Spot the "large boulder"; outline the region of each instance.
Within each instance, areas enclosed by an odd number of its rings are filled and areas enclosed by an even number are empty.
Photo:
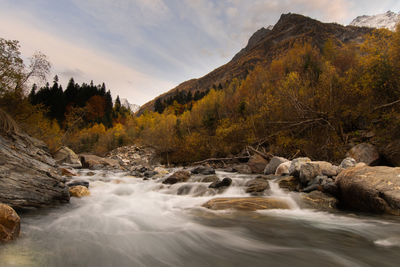
[[[286,158],[274,156],[266,166],[264,170],[264,174],[275,174],[275,173],[277,169],[282,163],[290,161],[286,159],[284,159]]]
[[[90,194],[90,192],[86,186],[79,185],[75,185],[77,186],[70,187],[69,190],[70,195],[73,197],[81,198],[82,197],[89,196]]]
[[[267,180],[257,178],[259,179],[254,179],[247,182],[246,185],[246,193],[249,193],[253,195],[257,195],[262,194],[265,190],[269,190],[270,188],[270,186]]]
[[[394,166],[400,167],[400,139],[393,141],[386,146],[383,150],[383,154],[386,160]]]
[[[286,161],[288,162],[281,163],[277,168],[275,172],[275,175],[289,175],[289,169],[291,165],[291,161]]]
[[[254,155],[249,159],[248,163],[247,163],[250,168],[252,173],[262,174],[267,164],[268,163],[266,159],[265,159],[261,156],[257,154],[255,155]]]
[[[340,164],[339,167],[340,171],[342,169],[346,169],[352,167],[354,167],[357,163],[355,159],[350,157],[345,158]]]
[[[206,176],[201,179],[200,182],[205,183],[211,183],[218,182],[220,181],[218,177],[219,176],[213,175],[208,175],[210,176]]]
[[[321,174],[326,176],[331,177],[338,175],[339,171],[339,167],[331,164],[331,163],[324,161],[313,161],[310,163],[318,165],[321,171]]]
[[[105,168],[112,169],[116,169],[120,168],[120,164],[119,164],[118,160],[113,159],[109,158],[103,158],[95,155],[85,154],[81,154],[80,157],[81,162],[83,167],[85,168],[94,169],[101,169]]]
[[[260,210],[267,209],[290,209],[289,205],[284,201],[280,199],[271,198],[253,197],[246,197],[244,198],[218,198],[212,199],[205,203],[203,207],[214,210],[223,210],[230,209],[250,211]]]
[[[56,151],[53,156],[57,163],[57,164],[62,165],[70,166],[75,168],[79,168],[82,167],[81,161],[80,160],[78,156],[69,148],[65,146],[63,146]]]
[[[252,170],[249,165],[245,164],[239,164],[234,166],[233,165],[233,169],[235,169],[238,173],[243,174],[251,174],[252,172]]]
[[[362,143],[355,146],[348,151],[346,155],[348,157],[354,158],[357,162],[363,162],[367,164],[367,165],[371,165],[378,162],[380,157],[377,149],[374,145],[366,143]]]
[[[180,170],[178,171],[177,171],[163,181],[163,184],[173,184],[178,183],[185,182],[189,179],[191,175],[188,171]]]
[[[344,170],[337,176],[336,181],[339,191],[341,204],[348,208],[362,211],[378,213],[386,213],[400,215],[400,168],[384,167],[370,167],[366,166],[364,167],[355,167]]]
[[[301,165],[299,177],[300,178],[300,182],[304,185],[306,185],[316,177],[322,174],[319,164],[310,163],[306,163]]]
[[[15,239],[19,236],[20,230],[20,218],[13,208],[7,205],[0,203],[0,242],[5,242],[10,241]]]
[[[311,161],[312,160],[307,157],[300,157],[302,158],[297,158],[291,161],[291,163],[289,169],[289,175],[293,176],[297,176],[297,178],[300,174],[300,171],[301,167],[303,164],[311,162]]]
[[[18,132],[4,134],[0,134],[0,202],[17,209],[26,208],[51,206],[60,203],[68,202],[70,198],[68,188],[65,184],[65,179],[57,174],[56,163],[49,153],[48,149],[44,143],[25,134]]]

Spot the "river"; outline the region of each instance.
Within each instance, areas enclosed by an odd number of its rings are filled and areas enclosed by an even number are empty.
[[[188,195],[177,195],[178,189],[182,184],[163,186],[159,180],[144,180],[127,176],[123,173],[98,171],[95,176],[85,176],[86,171],[82,170],[81,178],[90,180],[91,196],[82,199],[72,198],[70,203],[56,208],[27,212],[21,215],[22,223],[21,237],[15,242],[0,246],[0,266],[182,266],[353,266],[400,266],[400,218],[389,216],[376,216],[346,212],[329,213],[311,210],[299,209],[290,194],[286,194],[272,184],[272,195],[286,199],[293,209],[287,210],[269,210],[253,212],[235,211],[211,211],[201,207],[203,203],[216,196],[198,193],[204,191],[207,185],[193,181],[188,183],[193,186]],[[229,197],[248,196],[241,185],[253,176],[217,172],[220,177],[228,176],[233,178],[233,185],[220,196]]]

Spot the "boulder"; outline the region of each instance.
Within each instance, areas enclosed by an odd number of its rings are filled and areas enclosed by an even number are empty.
[[[374,145],[366,143],[362,143],[355,146],[348,151],[346,155],[347,157],[351,157],[355,159],[357,163],[358,162],[363,162],[367,164],[367,165],[371,165],[378,162],[380,157],[377,149]]]
[[[20,218],[13,208],[7,205],[0,203],[0,242],[5,242],[10,241],[15,239],[19,236],[20,230]]]
[[[163,184],[173,184],[178,183],[185,182],[189,179],[191,175],[188,171],[181,170],[174,173],[163,181]]]
[[[289,162],[289,160],[285,159],[286,158],[274,156],[266,166],[264,170],[264,174],[275,174],[277,169],[282,163]]]
[[[107,168],[116,169],[120,168],[119,162],[117,160],[108,158],[103,158],[95,155],[85,154],[81,154],[80,157],[82,165],[84,168],[95,169],[100,169]]]
[[[53,154],[54,158],[57,163],[57,164],[62,165],[70,166],[75,168],[79,168],[82,167],[81,161],[80,160],[78,156],[69,148],[65,146],[64,146],[60,148]]]
[[[277,180],[277,182],[280,188],[289,190],[290,191],[298,191],[299,186],[299,182],[298,178],[291,176],[283,176]]]
[[[393,141],[386,146],[383,150],[383,154],[385,158],[388,162],[394,166],[400,167],[400,139]]]
[[[158,172],[154,171],[145,171],[143,174],[144,177],[149,178],[150,178],[158,174]]]
[[[299,173],[300,182],[304,185],[306,185],[316,177],[322,174],[319,164],[309,163],[304,163],[306,164],[302,164],[300,168],[300,175]]]
[[[233,167],[238,173],[243,174],[251,174],[252,172],[251,167],[246,164],[238,164],[240,165],[236,165]]]
[[[297,176],[297,178],[300,174],[300,170],[302,165],[306,163],[310,163],[312,161],[307,157],[303,157],[301,158],[297,158],[291,161],[291,163],[289,169],[289,175],[293,176]]]
[[[214,210],[223,210],[230,209],[250,211],[269,209],[290,209],[289,205],[284,201],[280,199],[271,198],[253,197],[247,197],[243,198],[218,198],[212,199],[202,205],[203,207]]]
[[[313,191],[313,192],[306,194],[308,193],[301,193],[299,196],[299,203],[300,208],[313,209],[315,209],[327,211],[331,211],[336,209],[338,204],[338,200],[334,197],[332,196],[319,191]]]
[[[254,179],[247,182],[246,185],[247,186],[246,193],[249,193],[253,195],[258,195],[262,193],[266,190],[270,190],[270,186],[267,180],[263,179]]]
[[[77,176],[78,174],[71,170],[64,168],[59,168],[59,170],[62,176],[69,176],[67,177]]]
[[[330,177],[338,175],[339,171],[339,167],[337,166],[335,166],[328,162],[324,161],[313,161],[310,163],[316,164],[318,165],[321,171],[322,175],[324,175]]]
[[[220,181],[218,177],[215,175],[212,175],[204,177],[200,180],[200,182],[205,183],[213,183],[218,182]]]
[[[340,162],[339,169],[346,169],[352,167],[353,167],[357,164],[356,160],[350,157],[345,158],[341,163]]]
[[[87,187],[81,185],[77,185],[69,188],[69,192],[72,197],[76,197],[80,198],[82,197],[89,196],[90,194],[90,192]]]
[[[72,181],[68,183],[67,182],[67,186],[72,187],[76,186],[80,185],[78,186],[83,186],[87,188],[89,188],[89,182],[84,180],[76,180]]]
[[[379,166],[380,167],[356,167],[343,170],[337,177],[335,182],[339,190],[341,204],[348,208],[362,211],[378,213],[386,213],[400,215],[400,168],[396,168]]]
[[[291,165],[291,161],[288,161],[283,163],[278,166],[275,172],[275,175],[289,175],[289,169]]]
[[[229,187],[231,185],[232,181],[232,179],[230,178],[225,178],[221,181],[216,181],[212,183],[209,187],[209,188],[220,189],[218,188]]]
[[[257,154],[255,155],[253,155],[249,160],[247,164],[250,168],[252,173],[263,173],[265,168],[267,164],[268,163],[266,159],[265,159],[261,156]]]
[[[68,188],[65,184],[66,179],[58,175],[58,171],[56,168],[56,163],[49,153],[44,143],[20,132],[16,132],[5,135],[0,134],[0,203],[6,204],[16,209],[47,207],[56,204],[68,202],[70,197],[68,192]]]
[[[197,174],[208,175],[215,174],[215,170],[212,167],[208,166],[198,166],[191,170],[192,175],[193,174]]]
[[[223,170],[223,171],[232,173],[237,172],[239,171],[233,167],[228,167]]]

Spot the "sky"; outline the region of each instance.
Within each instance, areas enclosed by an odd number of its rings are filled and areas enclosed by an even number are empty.
[[[326,22],[336,22],[346,25],[359,15],[371,15],[391,11],[400,12],[400,1],[396,0],[347,0],[152,0],[0,0],[0,38],[19,40],[22,54],[25,60],[38,51],[46,54],[52,65],[52,72],[48,80],[52,82],[52,78],[56,73],[65,88],[67,82],[72,76],[78,83],[94,81],[95,84],[105,83],[115,97],[127,98],[129,102],[141,105],[188,79],[198,78],[226,63],[242,48],[246,45],[249,38],[259,28],[275,24],[282,13],[299,13]]]

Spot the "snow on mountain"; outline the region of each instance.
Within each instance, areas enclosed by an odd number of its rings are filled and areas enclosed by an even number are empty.
[[[128,108],[134,113],[140,109],[140,106],[136,104],[133,104],[129,103],[129,101],[125,98],[123,98],[119,101],[121,101],[121,105],[127,108]]]
[[[394,31],[396,27],[396,26],[400,21],[400,13],[398,14],[394,12],[390,11],[387,11],[386,13],[375,15],[370,16],[366,15],[360,16],[354,19],[349,25],[362,27],[379,28],[386,28],[392,31]]]

